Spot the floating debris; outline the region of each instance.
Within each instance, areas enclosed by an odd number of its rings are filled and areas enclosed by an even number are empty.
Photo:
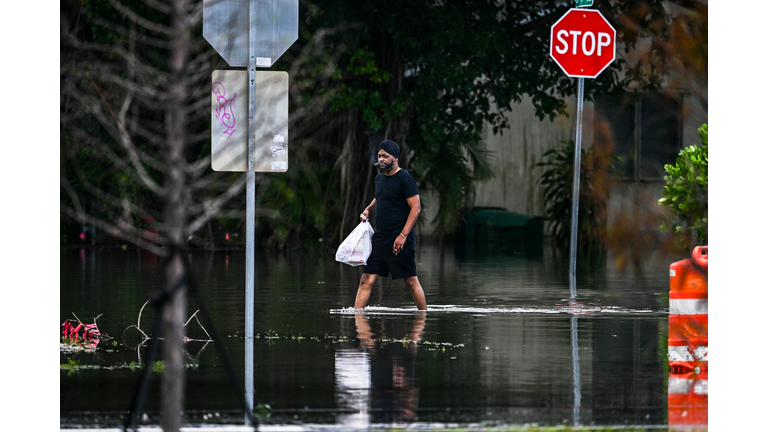
[[[85,324],[73,313],[72,313],[76,320],[68,319],[61,324],[62,330],[62,341],[60,345],[60,352],[94,351],[102,338],[108,338],[108,336],[99,331],[96,321],[102,314],[94,318],[93,324]],[[78,326],[73,326],[72,322],[78,322]]]

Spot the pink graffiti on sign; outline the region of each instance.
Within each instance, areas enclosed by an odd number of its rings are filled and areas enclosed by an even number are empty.
[[[212,86],[212,92],[220,106],[215,111],[215,115],[221,126],[225,126],[227,129],[222,133],[228,135],[225,145],[225,149],[229,139],[236,130],[235,127],[236,120],[233,110],[232,103],[238,94],[234,94],[230,100],[226,96],[226,91],[224,85],[220,82],[215,82]]]

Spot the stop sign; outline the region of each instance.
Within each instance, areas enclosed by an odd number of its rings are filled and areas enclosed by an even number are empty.
[[[595,78],[615,59],[615,41],[616,31],[599,11],[573,8],[564,14],[551,28],[550,55],[566,74],[571,77],[588,78]]]

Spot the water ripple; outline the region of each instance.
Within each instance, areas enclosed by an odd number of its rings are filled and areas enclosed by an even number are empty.
[[[478,307],[455,305],[429,305],[428,314],[468,313],[477,314],[581,314],[587,315],[594,314],[645,314],[668,315],[667,311],[655,311],[651,309],[632,309],[614,306],[583,305],[579,304],[571,305],[564,304],[549,307],[535,306],[509,307]],[[369,306],[362,310],[351,308],[331,309],[329,313],[340,315],[351,315],[363,313],[367,315],[409,315],[420,312],[414,307],[393,307]]]

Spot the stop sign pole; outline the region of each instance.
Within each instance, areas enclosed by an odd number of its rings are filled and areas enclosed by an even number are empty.
[[[573,170],[573,182],[569,278],[572,302],[576,296],[576,263],[578,232],[578,204],[580,181],[584,87],[584,78],[596,78],[615,58],[615,30],[599,11],[579,8],[571,8],[551,28],[550,55],[568,76],[578,78],[576,133]],[[576,2],[580,6],[590,6],[592,2]]]

